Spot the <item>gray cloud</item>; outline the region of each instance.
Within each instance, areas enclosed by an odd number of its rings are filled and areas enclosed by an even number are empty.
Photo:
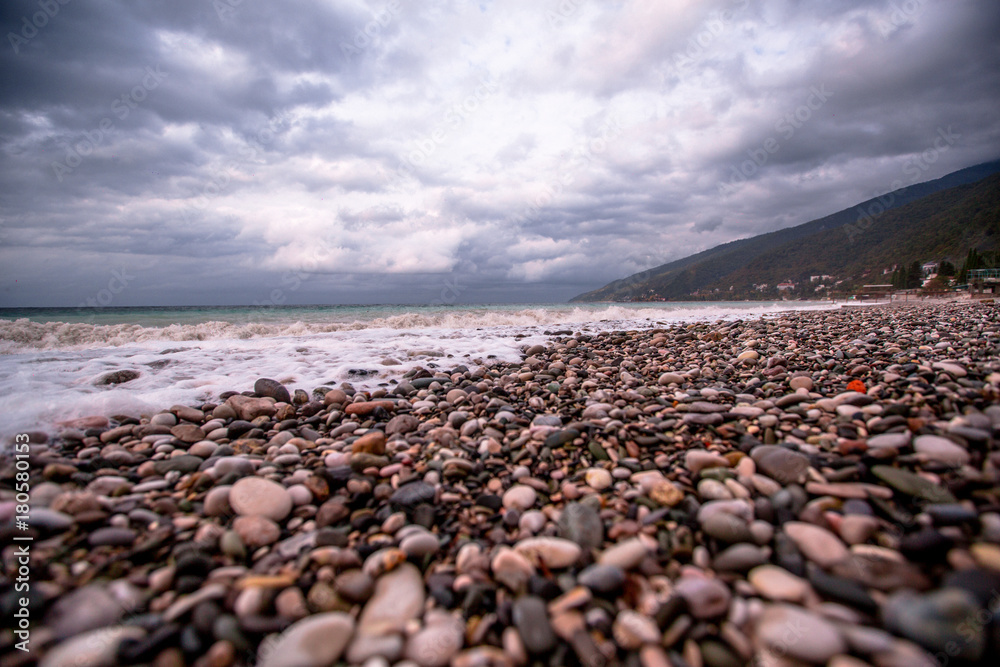
[[[12,0],[0,8],[0,258],[0,306],[75,305],[109,291],[113,270],[132,278],[113,295],[114,305],[266,303],[277,288],[288,303],[549,301],[564,299],[617,278],[727,241],[808,221],[913,180],[912,162],[945,130],[957,137],[915,180],[929,180],[1000,155],[1000,44],[1000,6],[987,0],[854,0],[836,3],[760,0],[642,3],[519,1],[473,5],[450,0],[377,0],[355,3],[163,0],[146,3]]]

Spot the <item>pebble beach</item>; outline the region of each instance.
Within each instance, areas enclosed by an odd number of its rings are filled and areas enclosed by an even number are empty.
[[[753,319],[687,323],[631,331],[550,331],[545,342],[525,346],[521,360],[469,367],[438,358],[375,390],[342,385],[290,390],[271,377],[233,388],[207,403],[169,406],[150,414],[83,417],[30,437],[30,592],[17,592],[15,462],[9,451],[0,462],[1,604],[6,625],[0,637],[4,666],[80,667],[104,665],[318,667],[334,665],[453,667],[548,665],[683,667],[769,666],[898,667],[994,664],[1000,643],[1000,311],[995,304],[970,302],[789,312]],[[11,622],[25,595],[31,620],[29,651],[21,651]]]

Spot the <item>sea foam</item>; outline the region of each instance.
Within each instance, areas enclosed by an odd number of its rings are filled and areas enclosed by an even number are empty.
[[[24,428],[57,431],[56,422],[89,415],[148,415],[176,404],[194,405],[216,400],[222,391],[251,389],[257,377],[271,377],[285,384],[290,390],[335,387],[346,381],[360,389],[391,388],[406,371],[416,366],[449,370],[462,363],[471,369],[496,361],[518,361],[525,346],[545,341],[553,330],[593,332],[609,330],[647,328],[678,322],[756,317],[790,309],[784,304],[761,306],[744,304],[740,307],[705,306],[636,308],[623,306],[502,309],[477,308],[405,313],[348,322],[298,321],[217,321],[156,327],[133,324],[37,323],[22,319],[0,321],[0,443]],[[106,387],[98,383],[105,374],[119,370],[137,370],[139,377],[126,383]],[[801,307],[816,308],[815,304],[796,304]]]

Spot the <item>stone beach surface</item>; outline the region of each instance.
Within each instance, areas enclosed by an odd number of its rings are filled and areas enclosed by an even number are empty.
[[[793,666],[874,667],[993,664],[1000,647],[1000,313],[991,302],[785,313],[762,319],[694,323],[596,334],[550,330],[548,342],[525,348],[523,361],[469,369],[438,360],[372,392],[346,385],[292,391],[269,378],[200,406],[175,406],[153,415],[86,418],[64,423],[57,435],[31,434],[30,593],[16,593],[14,464],[6,458],[0,470],[0,527],[4,573],[0,586],[2,664],[65,667],[144,664],[165,667],[384,665],[475,667],[489,665]],[[30,652],[16,651],[10,620],[26,594],[32,619]]]

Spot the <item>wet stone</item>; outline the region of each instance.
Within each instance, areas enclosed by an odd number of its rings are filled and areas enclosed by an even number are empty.
[[[675,584],[674,591],[685,600],[688,609],[693,616],[700,619],[709,619],[721,616],[728,610],[731,598],[731,594],[728,587],[722,582],[716,579],[708,579],[697,577],[683,577]]]
[[[513,486],[504,493],[502,501],[503,507],[523,511],[529,509],[534,506],[537,498],[537,492],[529,486],[517,484]]]
[[[424,583],[419,570],[409,563],[403,563],[394,569],[378,578],[373,595],[366,604],[358,620],[358,633],[367,636],[376,636],[403,631],[408,621],[416,617],[422,609],[425,597]]]
[[[137,535],[136,531],[126,528],[108,527],[99,529],[91,533],[88,538],[89,544],[94,547],[111,546],[130,546],[135,540]]]
[[[945,651],[963,660],[975,661],[982,657],[986,643],[983,623],[969,622],[978,616],[981,608],[974,596],[965,590],[953,588],[945,588],[920,596],[910,591],[902,591],[889,597],[882,611],[886,626],[891,630],[916,642],[932,652]]]
[[[816,664],[824,664],[834,656],[847,651],[847,645],[837,628],[832,623],[802,608],[789,605],[773,605],[766,608],[757,626],[757,637],[770,650],[783,655]]]
[[[935,503],[953,503],[957,502],[954,496],[945,488],[909,471],[889,466],[880,465],[872,467],[872,473],[887,484],[898,491],[907,495],[917,497]]]
[[[625,581],[625,571],[616,565],[596,564],[588,567],[581,571],[577,578],[579,583],[600,594],[608,594],[620,590]]]
[[[846,547],[837,536],[825,529],[811,524],[800,522],[789,522],[783,525],[783,530],[805,557],[823,567],[830,567],[846,559],[849,553]]]
[[[800,483],[804,481],[809,464],[809,459],[804,455],[786,448],[772,445],[764,445],[753,449],[751,455],[760,472],[782,484]]]
[[[254,392],[259,396],[272,398],[279,402],[292,403],[291,397],[287,389],[280,383],[275,380],[266,378],[259,378],[254,385]]]
[[[391,503],[406,509],[411,509],[422,503],[426,503],[433,502],[436,495],[436,489],[431,485],[421,481],[416,481],[402,486],[394,492],[390,498]]]
[[[953,465],[963,465],[969,463],[971,456],[966,449],[944,437],[932,435],[922,435],[915,438],[913,442],[913,447],[917,454],[933,461]]]
[[[557,642],[557,638],[552,628],[549,619],[545,603],[541,598],[530,596],[524,596],[517,599],[513,604],[512,618],[524,645],[528,652],[532,654],[542,654],[552,650]]]
[[[299,667],[326,667],[339,659],[351,638],[354,630],[354,620],[347,614],[339,612],[329,612],[310,616],[301,620],[290,626],[272,642],[262,643],[258,653],[258,664],[262,667],[278,667],[286,665],[295,665]]]
[[[275,521],[281,521],[292,511],[293,501],[287,489],[275,482],[259,477],[245,477],[235,483],[229,493],[229,504],[236,513],[245,516],[259,515]]]
[[[600,547],[604,539],[604,526],[596,510],[589,505],[575,502],[566,505],[559,519],[558,526],[560,536],[576,543],[584,550],[588,550]]]

